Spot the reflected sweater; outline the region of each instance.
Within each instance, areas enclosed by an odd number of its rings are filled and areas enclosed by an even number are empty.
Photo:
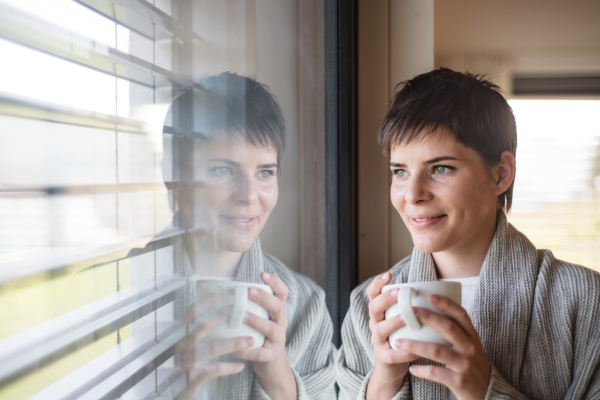
[[[471,319],[481,338],[484,349],[493,370],[485,399],[600,399],[600,275],[594,271],[558,260],[547,250],[537,250],[527,238],[508,223],[503,212],[499,212],[496,231],[483,265],[472,306]],[[352,291],[350,309],[343,323],[342,332],[343,345],[336,357],[338,381],[340,388],[340,400],[364,399],[369,378],[375,363],[374,351],[370,340],[367,288],[372,280],[368,280]],[[436,271],[431,254],[422,252],[415,248],[412,254],[391,268],[392,283],[399,283],[437,280]],[[393,400],[412,399],[443,400],[447,398],[447,388],[434,382],[418,378],[407,372],[403,385]],[[421,358],[411,364],[440,364]]]
[[[263,283],[260,277],[261,272],[265,271],[277,276],[287,285],[289,292],[285,305],[285,313],[288,323],[286,338],[286,354],[289,365],[295,377],[298,393],[298,400],[326,400],[335,399],[335,367],[333,362],[334,348],[332,341],[333,328],[331,319],[325,303],[325,293],[317,284],[307,277],[291,270],[274,257],[262,251],[258,237],[252,247],[243,254],[235,281]],[[242,361],[245,365],[244,370],[237,374],[211,380],[204,384],[196,396],[196,400],[244,400],[248,399],[259,400],[270,400],[253,370],[252,362],[238,359],[232,356],[226,356],[220,361]],[[190,280],[187,286],[176,297],[175,309],[178,319],[183,316],[187,307],[193,303],[196,297],[195,282]],[[175,266],[184,276],[191,276],[192,270],[183,241],[177,241],[174,246]]]

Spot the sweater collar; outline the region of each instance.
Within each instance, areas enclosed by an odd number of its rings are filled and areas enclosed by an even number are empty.
[[[485,351],[491,364],[495,366],[503,376],[512,382],[518,383],[527,337],[527,329],[531,318],[537,277],[539,270],[535,247],[525,236],[508,223],[504,212],[499,209],[496,230],[481,270],[479,283],[476,290],[471,313],[472,322],[479,334]],[[432,281],[438,280],[432,254],[423,252],[414,247],[407,282]],[[413,378],[412,384],[414,398],[444,398],[445,387],[434,382]],[[423,364],[432,364],[429,360],[419,359],[414,363]],[[508,334],[496,335],[500,329]],[[427,393],[429,397],[421,397],[420,393]],[[437,394],[431,397],[432,392]]]
[[[261,248],[260,239],[257,237],[251,248],[244,252],[242,256],[235,280],[237,281],[261,284],[264,284],[260,276],[264,269],[264,256]]]

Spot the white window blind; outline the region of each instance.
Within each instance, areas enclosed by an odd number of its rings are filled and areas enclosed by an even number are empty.
[[[186,106],[168,107],[179,89],[192,85],[188,78],[191,60],[181,55],[200,40],[177,15],[189,18],[188,2],[180,2],[178,9],[168,0],[0,0],[0,120],[0,352],[0,399],[129,399],[158,398],[167,389],[173,397],[186,386],[186,372],[175,366],[173,345],[185,335],[185,328],[174,320],[174,292],[184,284],[174,267],[172,240],[192,227],[173,222],[174,193],[184,191],[190,184],[177,166],[186,162],[186,149],[192,142],[189,116],[184,118]]]

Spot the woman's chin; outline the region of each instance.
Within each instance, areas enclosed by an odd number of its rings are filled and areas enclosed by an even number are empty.
[[[241,238],[224,238],[219,240],[219,248],[226,251],[233,252],[244,252],[251,248],[254,242],[254,238],[247,237]]]
[[[423,252],[430,253],[434,253],[442,251],[446,249],[448,244],[446,240],[442,240],[441,238],[437,238],[429,236],[425,238],[421,237],[416,237],[418,238],[413,237],[414,246],[419,250]]]

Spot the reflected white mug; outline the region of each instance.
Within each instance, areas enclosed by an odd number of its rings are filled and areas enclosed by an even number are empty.
[[[273,290],[268,285],[225,280],[207,279],[198,279],[196,284],[197,298],[216,294],[220,294],[220,301],[217,308],[228,306],[232,306],[231,313],[229,320],[219,325],[209,332],[203,340],[210,341],[236,338],[239,337],[250,336],[254,338],[254,344],[252,348],[258,348],[263,346],[265,341],[265,335],[259,332],[253,328],[243,323],[243,318],[246,311],[254,314],[262,318],[269,319],[268,311],[263,307],[248,298],[248,292],[249,288],[254,288],[261,289],[273,295]]]
[[[461,292],[462,286],[460,282],[438,281],[429,281],[425,282],[418,282],[399,284],[392,284],[384,286],[381,292],[383,293],[393,289],[399,289],[397,298],[397,302],[388,308],[385,313],[385,319],[394,318],[401,314],[407,325],[392,333],[389,337],[390,346],[394,349],[398,350],[395,346],[396,339],[409,339],[419,341],[439,344],[448,347],[452,346],[449,342],[443,338],[441,334],[432,328],[420,323],[414,313],[413,307],[417,307],[427,309],[440,315],[446,315],[434,307],[429,300],[430,295],[434,294],[446,297],[461,305]]]

